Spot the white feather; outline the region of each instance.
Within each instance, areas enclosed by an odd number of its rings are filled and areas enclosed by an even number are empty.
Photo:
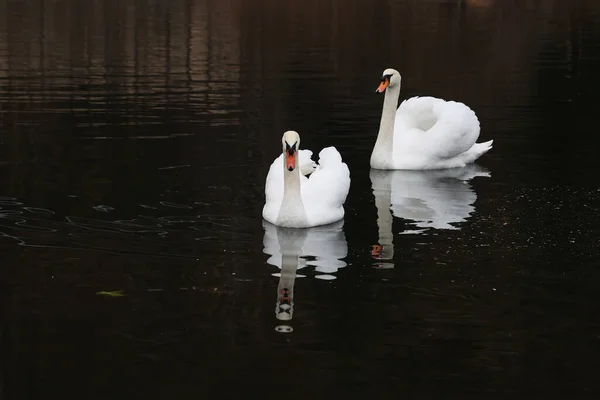
[[[272,162],[266,179],[265,192],[266,199],[262,217],[267,221],[278,226],[297,228],[304,228],[328,224],[344,219],[344,205],[350,186],[350,175],[348,167],[343,161],[338,151],[333,147],[328,147],[319,152],[319,159],[316,165],[310,158],[312,152],[305,150],[299,150],[299,157],[300,171],[295,170],[291,172],[284,170],[283,153]],[[311,169],[305,165],[311,165],[315,168],[310,176],[306,178],[304,171]],[[293,186],[297,176],[299,189],[296,193]],[[286,202],[284,202],[284,195],[286,190],[290,190]]]
[[[376,169],[415,170],[444,169],[462,167],[473,162],[492,148],[492,140],[482,143],[476,143],[480,133],[480,123],[474,112],[463,103],[431,97],[414,97],[404,100],[396,110],[400,89],[400,75],[396,70],[386,69],[383,74],[391,76],[389,85],[385,90],[385,97],[379,133],[371,158],[371,167]]]

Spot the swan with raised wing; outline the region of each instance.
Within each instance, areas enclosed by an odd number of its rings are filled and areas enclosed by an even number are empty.
[[[348,167],[342,160],[341,156],[335,147],[327,147],[320,151],[317,165],[311,160],[312,152],[308,150],[300,150],[300,135],[294,131],[286,131],[282,138],[283,153],[271,164],[266,180],[265,191],[266,200],[262,215],[265,220],[277,226],[293,228],[305,228],[328,224],[344,219],[344,205],[350,186],[350,175]]]
[[[401,85],[401,75],[394,69],[385,69],[382,75],[380,84],[376,92],[385,94],[378,136],[371,155],[370,164],[372,168],[386,170],[424,170],[462,167],[473,162],[492,148],[493,139],[482,143],[476,143],[480,133],[479,120],[473,111],[463,103],[431,97],[413,97],[403,101],[397,109]]]

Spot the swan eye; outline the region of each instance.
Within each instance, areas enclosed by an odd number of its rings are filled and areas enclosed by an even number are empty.
[[[392,75],[384,75],[383,77],[382,75],[381,81],[387,83],[385,84],[389,84],[391,79]]]

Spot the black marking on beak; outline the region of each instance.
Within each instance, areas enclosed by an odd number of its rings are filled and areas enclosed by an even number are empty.
[[[385,74],[387,75],[382,75],[380,83],[380,85],[375,91],[378,93],[383,93],[389,86],[391,82],[390,81],[392,74]],[[383,88],[383,89],[380,88],[384,87]]]
[[[286,151],[290,156],[294,154],[296,150],[296,143],[294,143],[291,147],[286,141]]]

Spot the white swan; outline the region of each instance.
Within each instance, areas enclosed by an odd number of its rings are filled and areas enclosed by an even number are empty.
[[[393,69],[386,69],[383,73],[380,84],[376,91],[380,93],[385,91],[385,95],[378,136],[371,155],[370,164],[372,168],[387,170],[423,170],[462,167],[473,162],[492,148],[493,140],[482,143],[475,143],[479,136],[480,126],[478,119],[473,111],[463,103],[444,100],[432,97],[413,97],[402,102],[396,110],[400,93],[401,79],[399,72]]]
[[[328,224],[344,219],[344,205],[350,186],[350,176],[348,167],[342,160],[338,151],[333,147],[324,148],[319,154],[318,166],[311,161],[312,152],[307,150],[299,150],[300,138],[296,131],[286,131],[282,137],[283,153],[272,163],[266,179],[265,191],[266,199],[262,215],[265,220],[277,226],[295,228],[304,228]],[[310,173],[310,177],[303,176]]]

